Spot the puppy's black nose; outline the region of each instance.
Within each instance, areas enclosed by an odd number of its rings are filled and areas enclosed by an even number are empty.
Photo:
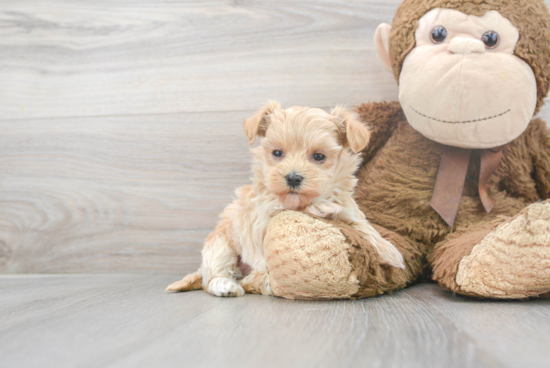
[[[286,181],[288,185],[289,186],[293,188],[299,187],[303,179],[303,177],[295,173],[293,173],[286,176]]]

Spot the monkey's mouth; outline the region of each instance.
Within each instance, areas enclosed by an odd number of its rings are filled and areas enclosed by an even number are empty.
[[[511,108],[499,114],[487,117],[464,121],[448,121],[435,118],[422,113],[418,111],[411,106],[410,109],[414,112],[419,115],[438,122],[449,124],[464,124],[480,122],[489,120],[497,118],[502,116],[510,112]]]

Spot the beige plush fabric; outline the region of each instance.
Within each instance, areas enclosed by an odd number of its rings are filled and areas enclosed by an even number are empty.
[[[473,248],[471,254],[463,258],[460,262],[455,281],[463,292],[495,298],[523,298],[539,295],[550,290],[550,200],[545,202],[532,204],[510,221],[500,225]]]
[[[266,244],[266,255],[271,283],[271,289],[276,296],[292,299],[338,299],[349,298],[359,290],[359,282],[349,260],[349,245],[340,231],[332,225],[299,212],[285,211],[279,214],[270,222],[264,244]]]
[[[513,25],[518,29],[521,36],[515,49],[514,54],[526,62],[532,69],[537,81],[537,90],[538,100],[535,115],[544,103],[544,98],[548,92],[550,84],[550,15],[546,6],[544,0],[405,0],[398,9],[393,19],[390,37],[390,56],[395,77],[398,81],[404,60],[416,44],[415,32],[418,27],[419,19],[432,9],[439,8],[454,9],[470,15],[481,17],[490,11],[497,11],[504,17],[510,20]]]
[[[465,148],[492,148],[504,145],[518,137],[526,128],[533,116],[537,102],[537,86],[534,72],[527,63],[513,54],[520,32],[511,22],[495,11],[491,11],[480,17],[465,14],[457,10],[436,8],[427,13],[420,19],[416,35],[416,46],[405,58],[400,78],[399,99],[410,125],[426,137],[441,144]],[[500,42],[494,50],[486,50],[481,38],[488,29],[500,34]],[[435,26],[445,27],[450,35],[441,44],[434,44],[429,37]]]

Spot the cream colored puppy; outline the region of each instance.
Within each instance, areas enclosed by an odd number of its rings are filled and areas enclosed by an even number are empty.
[[[269,102],[259,113],[243,123],[245,132],[252,145],[256,136],[261,137],[261,145],[251,150],[253,157],[253,184],[236,189],[236,200],[225,209],[216,228],[206,239],[202,253],[202,265],[198,271],[169,286],[166,291],[182,291],[202,289],[216,296],[241,296],[245,294],[244,289],[260,289],[265,294],[271,294],[263,244],[268,222],[279,210],[295,210],[321,217],[338,218],[355,226],[374,246],[386,264],[396,267],[404,268],[402,256],[392,244],[384,239],[369,223],[352,197],[357,180],[353,175],[362,161],[358,153],[367,145],[370,135],[368,129],[358,120],[358,116],[342,107],[335,107],[330,114],[320,109],[295,107],[283,110],[277,102]],[[254,270],[240,284],[239,258]]]

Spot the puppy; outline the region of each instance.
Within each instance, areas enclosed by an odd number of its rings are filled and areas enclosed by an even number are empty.
[[[377,250],[385,264],[404,269],[403,259],[398,250],[372,227],[352,197],[357,180],[353,175],[362,161],[358,152],[365,148],[370,138],[370,131],[358,120],[358,116],[342,107],[335,107],[330,114],[320,109],[295,107],[283,110],[278,103],[270,101],[259,113],[244,123],[244,131],[252,145],[256,136],[261,137],[261,145],[253,150],[252,185],[237,188],[235,201],[226,207],[216,228],[206,239],[202,252],[202,265],[198,271],[169,286],[166,291],[182,291],[202,289],[216,296],[243,296],[246,290],[258,291],[264,294],[272,294],[269,284],[263,241],[268,223],[277,212],[283,210],[301,211],[315,216],[337,218],[353,225]],[[240,282],[239,259],[254,270]]]

